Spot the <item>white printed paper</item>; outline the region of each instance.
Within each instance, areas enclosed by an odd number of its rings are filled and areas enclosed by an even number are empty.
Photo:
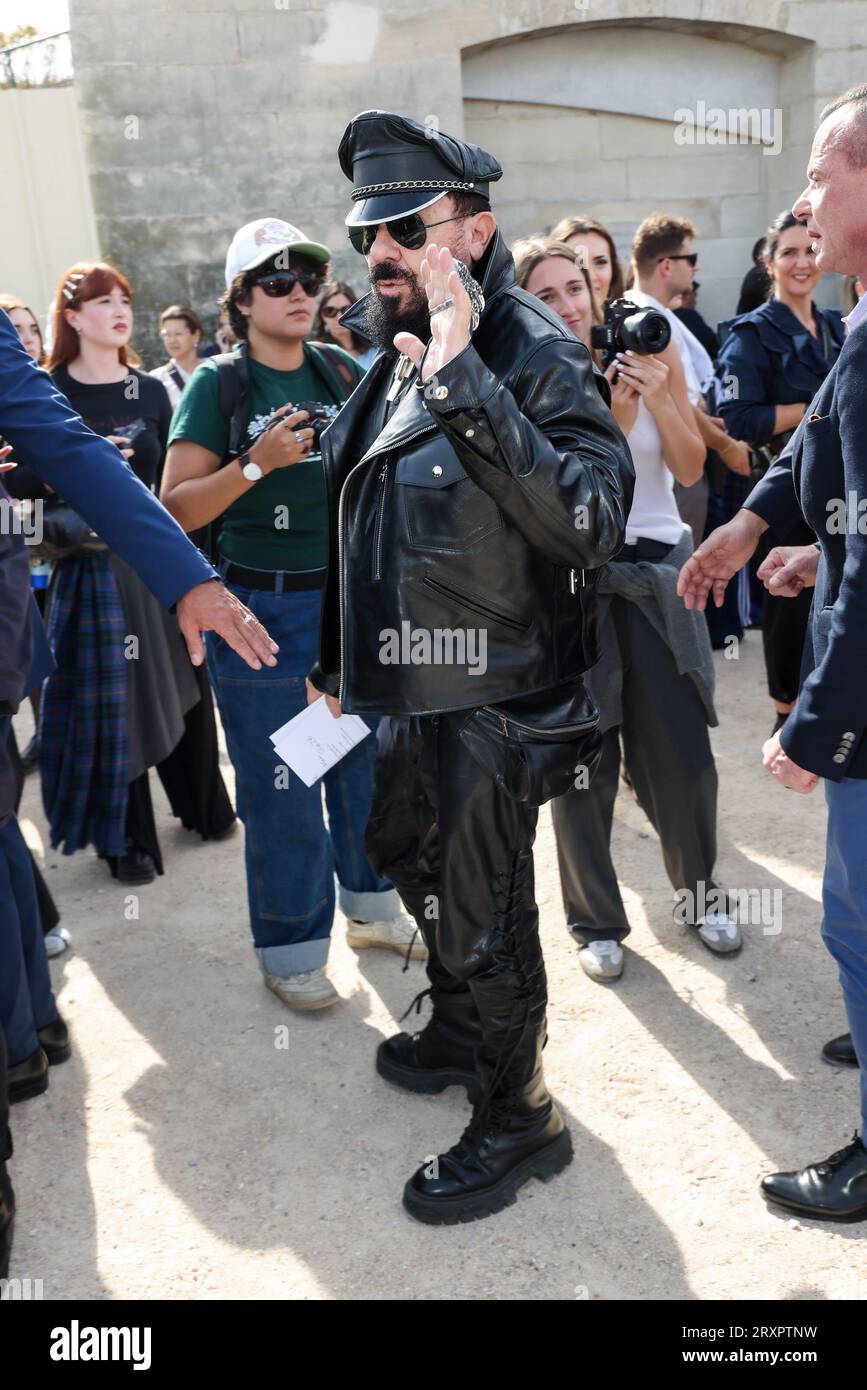
[[[339,718],[334,718],[328,709],[324,695],[269,736],[280,757],[309,788],[367,736],[372,732],[359,716],[342,714]]]

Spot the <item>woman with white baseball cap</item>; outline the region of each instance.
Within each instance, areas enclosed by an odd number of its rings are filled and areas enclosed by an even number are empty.
[[[240,345],[234,352],[205,360],[190,379],[172,425],[161,500],[188,532],[209,525],[215,533],[216,562],[227,585],[245,599],[281,647],[276,669],[244,670],[223,641],[208,645],[208,663],[236,776],[238,814],[245,824],[248,898],[253,940],[267,984],[289,1008],[305,1011],[327,1007],[339,998],[325,972],[338,878],[340,907],[350,920],[349,943],[423,953],[390,882],[373,873],[364,854],[364,835],[371,799],[375,738],[364,739],[323,778],[329,824],[324,825],[320,782],[309,788],[276,761],[268,735],[307,707],[305,677],[316,657],[327,548],[325,487],[318,436],[365,373],[339,346],[307,342],[331,252],[287,222],[267,217],[244,225],[233,238],[226,260],[226,292],[222,302]]]

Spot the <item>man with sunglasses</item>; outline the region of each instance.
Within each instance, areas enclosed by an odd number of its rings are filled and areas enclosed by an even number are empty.
[[[390,883],[373,872],[364,856],[364,833],[371,801],[374,754],[372,737],[355,748],[323,778],[329,822],[324,825],[321,782],[309,788],[276,762],[268,735],[306,707],[304,678],[315,655],[326,554],[325,493],[320,454],[311,421],[317,411],[332,420],[364,372],[339,346],[307,343],[331,252],[280,219],[259,219],[237,231],[227,255],[225,307],[240,345],[233,353],[203,362],[190,379],[172,424],[161,498],[186,531],[212,525],[219,571],[233,594],[247,594],[252,611],[272,623],[282,660],[273,680],[245,680],[234,654],[223,642],[208,646],[208,664],[236,777],[238,813],[244,824],[249,912],[253,941],[266,984],[289,1009],[306,1012],[334,1005],[339,997],[325,971],[335,907],[335,873],[351,945],[384,947],[405,955],[415,934]],[[422,942],[414,943],[413,955],[424,955]]]
[[[349,241],[367,260],[372,292],[341,318],[383,350],[322,441],[329,511],[329,561],[318,663],[311,672],[311,698],[326,692],[333,710],[383,717],[367,851],[373,867],[393,880],[428,944],[432,1017],[421,1033],[388,1038],[377,1051],[378,1071],[412,1092],[435,1092],[462,1083],[476,1102],[472,1122],[457,1145],[419,1169],[405,1187],[404,1204],[414,1217],[434,1225],[472,1220],[502,1210],[529,1176],[552,1176],[572,1160],[570,1135],[545,1086],[541,1058],[545,1032],[546,988],[533,886],[532,848],[539,805],[596,759],[595,717],[581,675],[597,659],[592,592],[596,569],[621,547],[634,482],[629,450],[607,407],[608,387],[562,319],[515,286],[514,265],[490,207],[489,186],[503,171],[487,151],[398,115],[370,110],[352,120],[340,144],[340,165],[353,184]],[[471,645],[487,659],[470,663]]]

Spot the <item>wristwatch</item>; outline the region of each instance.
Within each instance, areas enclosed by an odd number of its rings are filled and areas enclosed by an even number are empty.
[[[238,461],[244,478],[251,482],[255,482],[261,480],[264,475],[263,471],[259,465],[254,461],[250,459],[249,454],[245,452],[239,457]]]

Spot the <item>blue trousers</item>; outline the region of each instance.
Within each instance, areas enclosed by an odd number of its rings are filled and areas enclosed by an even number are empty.
[[[236,806],[244,827],[249,912],[253,941],[264,972],[281,976],[325,965],[335,906],[335,873],[339,881],[341,910],[348,916],[365,921],[392,919],[400,913],[400,900],[390,881],[374,873],[364,853],[364,836],[371,805],[376,744],[375,730],[310,789],[282,765],[268,736],[307,706],[305,678],[317,654],[321,590],[272,593],[228,586],[260,620],[280,647],[277,667],[252,671],[221,637],[207,633],[208,665],[236,778]],[[322,802],[323,784],[329,824],[324,823]]]
[[[854,1047],[860,1064],[861,1140],[867,1146],[867,780],[849,778],[837,783],[825,780],[828,816],[826,863],[823,885],[823,909],[822,936],[829,951],[836,961]]]
[[[15,815],[0,830],[0,1025],[5,1033],[9,1065],[14,1066],[38,1050],[36,1031],[59,1018],[52,990],[31,862]]]

